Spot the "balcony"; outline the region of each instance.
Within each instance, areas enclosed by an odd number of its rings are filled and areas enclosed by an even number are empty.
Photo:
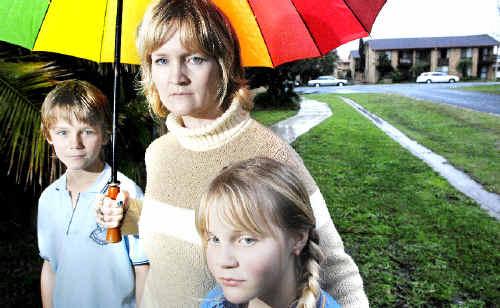
[[[483,55],[479,57],[479,62],[483,64],[488,64],[495,63],[496,61],[496,55]]]
[[[407,66],[411,66],[412,64],[412,59],[410,58],[399,58],[399,65]]]

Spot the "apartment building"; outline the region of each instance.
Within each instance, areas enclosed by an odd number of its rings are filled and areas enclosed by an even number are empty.
[[[476,78],[494,81],[496,57],[493,53],[494,47],[500,44],[497,40],[486,34],[480,35],[445,37],[403,38],[369,40],[365,42],[363,53],[365,62],[361,63],[358,51],[352,51],[349,57],[351,74],[355,80],[371,83],[375,83],[384,78],[392,78],[388,76],[382,76],[377,68],[381,61],[389,62],[393,69],[401,76],[402,80],[414,80],[416,74],[423,71],[440,71],[460,76],[462,78]]]

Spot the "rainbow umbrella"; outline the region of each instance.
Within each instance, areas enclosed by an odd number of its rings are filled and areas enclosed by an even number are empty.
[[[135,46],[135,36],[137,27],[147,6],[155,0],[0,0],[0,40],[21,46],[34,51],[48,51],[87,59],[97,62],[114,62],[115,69],[113,103],[112,160],[112,183],[118,183],[117,178],[115,143],[116,110],[119,91],[119,63],[139,64],[139,59]],[[243,66],[275,67],[290,61],[320,56],[349,41],[369,35],[372,25],[386,0],[212,0],[230,20],[239,39]]]
[[[247,66],[275,67],[283,63],[305,58],[318,57],[347,42],[368,35],[377,15],[386,1],[381,0],[212,0],[216,5],[228,16],[240,40],[243,64]],[[54,52],[87,59],[98,62],[114,62],[114,53],[117,0],[1,0],[0,5],[0,39],[33,50]],[[147,6],[153,0],[123,0],[123,12],[120,63],[138,64],[139,60],[135,46],[136,29]]]

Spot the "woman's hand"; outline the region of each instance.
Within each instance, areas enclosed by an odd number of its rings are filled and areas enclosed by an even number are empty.
[[[97,223],[106,228],[114,228],[119,226],[123,218],[125,213],[128,206],[129,195],[127,191],[121,191],[118,195],[116,200],[112,200],[104,195],[98,195],[95,208],[96,214],[96,219]]]

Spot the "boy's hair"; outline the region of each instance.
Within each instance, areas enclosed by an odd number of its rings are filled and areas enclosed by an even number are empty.
[[[70,122],[74,120],[101,127],[105,140],[111,135],[111,114],[106,96],[96,87],[86,81],[74,80],[60,82],[46,97],[41,108],[41,128],[42,132],[47,139],[50,139],[49,129],[60,119]]]
[[[239,99],[244,109],[251,110],[253,104],[244,86],[244,72],[241,63],[239,44],[235,33],[228,20],[218,8],[208,0],[161,0],[157,3],[153,2],[148,8],[138,29],[136,44],[141,60],[141,84],[148,101],[151,110],[159,117],[164,117],[168,112],[160,100],[159,94],[152,80],[152,65],[151,54],[169,40],[176,31],[180,32],[181,42],[184,48],[194,52],[198,52],[215,59],[219,68],[220,75],[217,81],[217,97],[220,107],[223,111],[227,110],[233,99]]]
[[[254,158],[233,164],[223,169],[211,182],[206,193],[202,197],[201,203],[196,215],[196,227],[202,238],[206,240],[209,223],[209,214],[212,210],[223,221],[239,230],[243,230],[255,235],[275,237],[276,227],[289,235],[305,231],[308,235],[308,240],[296,262],[299,286],[301,294],[296,307],[316,307],[316,302],[320,295],[319,276],[320,264],[323,260],[324,256],[319,246],[319,240],[315,227],[315,218],[305,186],[297,176],[292,168],[274,160],[266,158]]]

